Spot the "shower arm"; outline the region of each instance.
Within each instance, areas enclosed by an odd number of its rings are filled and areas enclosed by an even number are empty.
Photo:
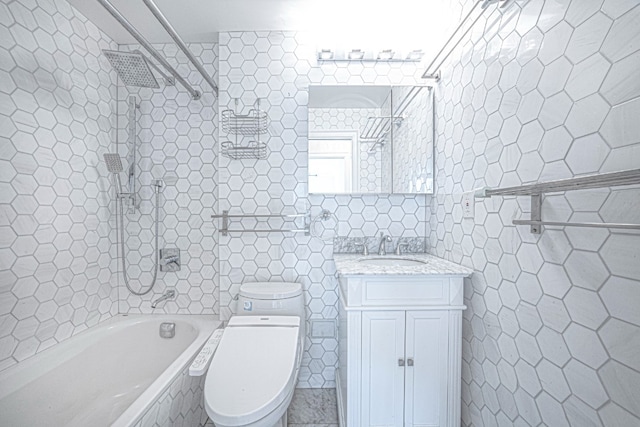
[[[97,0],[112,16],[117,21],[130,33],[132,37],[148,51],[150,55],[164,67],[191,95],[194,100],[197,100],[201,98],[201,93],[193,88],[167,61],[132,25],[108,0]]]
[[[145,4],[178,46],[183,52],[198,71],[206,82],[211,86],[217,96],[218,94],[218,88],[213,80],[201,64],[195,57],[157,6],[152,0],[142,0]]]

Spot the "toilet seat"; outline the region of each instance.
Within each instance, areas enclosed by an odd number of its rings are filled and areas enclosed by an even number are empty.
[[[229,321],[207,373],[204,390],[206,412],[214,423],[221,426],[247,426],[266,417],[281,405],[291,394],[295,386],[300,357],[299,341],[300,318],[296,316],[235,316]]]

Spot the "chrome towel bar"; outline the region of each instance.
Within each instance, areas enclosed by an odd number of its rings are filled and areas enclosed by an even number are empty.
[[[623,171],[599,174],[526,185],[494,189],[486,188],[475,191],[475,198],[489,198],[493,196],[518,196],[527,195],[531,197],[531,213],[530,219],[518,219],[511,221],[515,225],[530,225],[532,234],[541,234],[543,226],[559,226],[601,228],[610,228],[632,230],[640,230],[640,224],[616,223],[570,222],[546,221],[542,220],[542,194],[579,190],[634,185],[640,185],[640,169],[632,169]]]
[[[267,233],[281,232],[304,233],[305,235],[309,235],[310,227],[310,213],[280,214],[229,214],[229,211],[224,210],[222,214],[217,214],[211,215],[211,219],[222,219],[222,224],[219,230],[222,235],[226,237],[229,233],[236,232]],[[304,228],[252,228],[248,229],[244,228],[234,229],[229,228],[231,218],[240,219],[255,219],[253,220],[264,219],[268,220],[271,219],[294,220],[298,218],[304,218]]]

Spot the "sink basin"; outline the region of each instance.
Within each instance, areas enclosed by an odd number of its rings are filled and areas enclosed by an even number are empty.
[[[423,265],[425,262],[418,260],[411,259],[405,258],[381,257],[377,257],[375,258],[363,258],[358,260],[359,263],[367,265],[386,266],[401,267],[406,266],[406,267]]]

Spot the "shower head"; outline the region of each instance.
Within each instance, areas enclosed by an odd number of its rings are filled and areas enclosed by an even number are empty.
[[[120,156],[116,153],[105,153],[104,158],[108,171],[114,175],[117,187],[117,193],[118,197],[123,194],[121,181],[119,173],[123,171],[123,167]]]
[[[103,50],[103,52],[125,85],[130,86],[153,88],[160,88],[159,84],[146,59],[139,51],[135,52],[124,52],[109,50]]]
[[[121,161],[121,157],[115,153],[104,153],[104,159],[106,163],[108,171],[111,173],[118,173],[123,171],[123,166]]]

